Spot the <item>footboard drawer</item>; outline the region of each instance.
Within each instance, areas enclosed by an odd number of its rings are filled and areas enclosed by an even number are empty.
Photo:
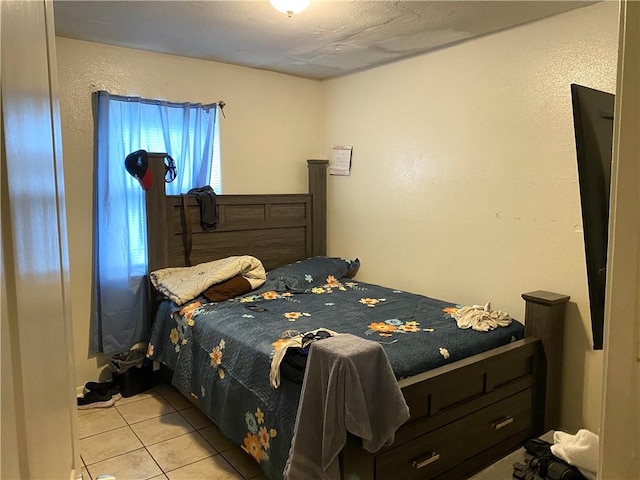
[[[375,479],[380,480],[400,478],[404,480],[434,477],[454,467],[469,458],[498,443],[531,427],[531,415],[532,395],[530,388],[482,409],[404,444],[386,451],[375,458]]]

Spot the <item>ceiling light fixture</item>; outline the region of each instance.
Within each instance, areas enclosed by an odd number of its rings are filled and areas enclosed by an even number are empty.
[[[310,0],[269,0],[272,6],[277,10],[283,13],[285,13],[290,17],[294,14],[302,12],[310,4]]]

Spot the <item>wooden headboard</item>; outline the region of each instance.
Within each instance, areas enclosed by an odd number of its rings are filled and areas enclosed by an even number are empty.
[[[153,180],[145,196],[146,202],[148,258],[148,272],[167,267],[187,266],[235,255],[251,255],[260,259],[267,270],[312,256],[326,255],[326,192],[327,160],[308,160],[309,194],[278,194],[216,195],[217,229],[206,231],[200,226],[200,208],[194,195],[166,195],[164,178],[165,174],[164,154],[149,153],[148,158]]]

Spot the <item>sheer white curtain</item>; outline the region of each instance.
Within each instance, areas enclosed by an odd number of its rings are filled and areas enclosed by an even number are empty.
[[[113,354],[127,350],[136,343],[146,339],[148,332],[146,285],[145,276],[147,272],[146,245],[146,223],[144,208],[144,193],[137,180],[130,176],[124,168],[124,160],[129,153],[142,149],[152,152],[169,154],[175,161],[178,172],[175,181],[167,184],[167,194],[185,193],[191,188],[210,185],[217,118],[217,104],[174,103],[156,100],[112,95],[101,91],[94,94],[94,105],[96,116],[95,194],[94,217],[94,261],[92,299],[91,352]],[[214,175],[215,182],[212,186],[216,192],[220,192],[220,175]]]

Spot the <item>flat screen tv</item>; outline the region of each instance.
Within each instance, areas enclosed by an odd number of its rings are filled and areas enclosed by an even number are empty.
[[[593,349],[603,349],[603,339],[609,213],[609,197],[611,178],[614,102],[614,95],[572,83],[571,88],[579,184],[582,212],[583,226],[593,342]]]

